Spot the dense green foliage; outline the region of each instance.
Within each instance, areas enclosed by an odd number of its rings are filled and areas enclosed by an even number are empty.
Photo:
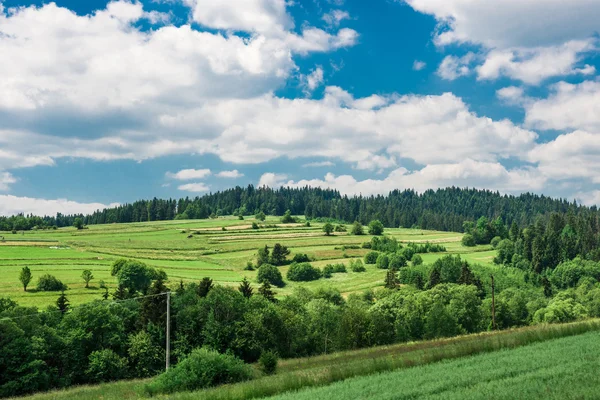
[[[312,266],[310,263],[305,262],[303,263],[293,263],[289,268],[287,274],[287,279],[291,281],[304,282],[316,280],[322,278],[322,272],[317,268]]]
[[[46,274],[39,277],[37,285],[37,291],[62,291],[67,289],[66,285],[64,284],[54,276],[49,274]]]
[[[226,354],[221,354],[213,350],[202,348],[192,351],[190,355],[185,358],[173,368],[157,377],[154,381],[146,386],[146,390],[149,394],[170,393],[181,391],[189,391],[229,383],[233,383],[251,379],[253,375],[252,369],[234,356]]]
[[[521,228],[533,223],[539,215],[548,215],[553,212],[566,213],[597,219],[597,210],[566,201],[527,193],[516,197],[483,190],[451,188],[424,191],[421,195],[412,190],[390,192],[387,196],[347,197],[334,190],[315,188],[281,188],[276,190],[249,186],[245,188],[238,187],[192,199],[144,200],[103,210],[87,216],[79,215],[67,216],[60,214],[48,217],[24,216],[0,217],[0,230],[25,230],[40,228],[73,226],[75,218],[82,218],[85,225],[111,223],[154,221],[181,219],[200,219],[222,215],[238,215],[240,208],[247,214],[254,214],[260,217],[264,214],[283,216],[288,209],[291,215],[305,215],[308,219],[323,218],[350,223],[357,221],[366,224],[373,220],[379,220],[387,227],[417,227],[448,231],[461,231],[465,220],[475,221],[483,216],[490,220],[500,217],[508,227],[514,222]],[[488,244],[493,236],[486,240]]]
[[[285,286],[281,273],[278,268],[272,265],[268,264],[262,264],[259,268],[257,278],[258,283],[262,283],[267,282],[278,287],[282,287]]]

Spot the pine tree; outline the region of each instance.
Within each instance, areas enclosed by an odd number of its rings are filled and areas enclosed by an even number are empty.
[[[129,296],[127,289],[122,285],[120,283],[117,288],[113,294],[113,299],[116,300],[124,300],[128,298]]]
[[[253,288],[252,288],[250,283],[247,278],[244,277],[244,278],[238,288],[238,291],[242,293],[244,297],[249,299],[253,294]]]
[[[436,286],[441,283],[441,274],[439,268],[433,268],[429,276],[429,281],[427,287],[430,289]]]
[[[261,295],[266,299],[272,302],[276,302],[275,296],[276,292],[272,291],[270,283],[268,281],[264,281],[264,283],[260,286],[258,290]]]
[[[397,275],[397,270],[394,268],[392,268],[387,271],[386,276],[384,283],[385,283],[385,288],[392,289],[397,289],[399,283]]]
[[[64,314],[68,311],[69,307],[69,302],[64,292],[62,290],[61,294],[57,300],[56,304],[61,313]]]
[[[270,251],[267,245],[265,245],[264,248],[259,249],[258,253],[257,262],[257,266],[259,267],[263,264],[268,264],[270,259],[269,254],[270,256]]]
[[[553,293],[552,285],[551,284],[549,280],[544,276],[543,278],[542,276],[542,284],[544,292],[544,295],[549,298],[552,297]]]
[[[212,279],[205,277],[200,282],[197,288],[197,292],[198,296],[203,298],[207,296],[211,289],[214,287]]]
[[[424,283],[422,275],[419,272],[416,277],[414,283],[417,289],[422,290],[423,290],[424,286]]]
[[[276,243],[273,248],[272,253],[271,251],[270,263],[273,265],[277,266],[285,264],[286,260],[286,258],[291,252],[287,247],[280,244],[281,243]]]

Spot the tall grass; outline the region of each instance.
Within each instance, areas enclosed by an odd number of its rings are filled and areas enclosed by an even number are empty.
[[[197,392],[182,393],[169,398],[178,399],[236,400],[261,398],[309,387],[322,386],[350,378],[427,364],[446,359],[452,359],[504,349],[517,347],[553,339],[581,334],[586,332],[600,330],[600,320],[560,325],[547,325],[494,333],[467,336],[453,339],[386,347],[389,353],[381,357],[371,358],[373,354],[367,351],[363,353],[363,357],[352,359],[352,353],[348,353],[349,359],[342,357],[332,358],[333,362],[317,367],[281,373],[274,376]],[[374,352],[379,351],[375,347]]]

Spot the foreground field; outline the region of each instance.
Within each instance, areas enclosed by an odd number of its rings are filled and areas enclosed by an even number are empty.
[[[265,398],[271,395],[282,395],[280,399],[336,399],[359,398],[379,399],[448,398],[452,399],[579,398],[593,398],[600,381],[597,372],[600,362],[597,355],[600,350],[600,320],[561,325],[545,325],[514,330],[471,335],[449,339],[404,344],[352,351],[315,357],[282,361],[277,374],[245,382],[196,392],[182,393],[156,398],[234,400]],[[145,398],[143,387],[150,380],[135,380],[80,387],[20,398],[24,400],[48,400],[129,399]],[[312,387],[320,388],[300,390]]]
[[[322,224],[314,223],[309,228],[299,224],[280,224],[278,218],[269,218],[263,223],[250,218],[241,221],[234,217],[223,217],[219,219],[102,225],[93,225],[79,232],[75,228],[17,233],[0,232],[0,268],[3,278],[0,284],[0,297],[9,297],[24,305],[46,306],[55,302],[57,294],[52,292],[36,293],[34,289],[38,277],[47,273],[52,274],[69,286],[67,294],[72,305],[100,298],[104,292],[98,285],[103,280],[112,292],[116,282],[109,272],[113,260],[124,257],[136,259],[166,270],[173,288],[181,279],[185,282],[196,281],[207,276],[222,285],[237,285],[245,277],[253,281],[257,272],[243,270],[248,261],[254,260],[258,247],[280,243],[287,246],[295,253],[306,253],[316,260],[313,265],[320,267],[333,262],[348,263],[351,258],[362,257],[367,250],[353,248],[371,239],[368,235],[358,237],[341,232],[327,237],[322,233]],[[467,249],[460,244],[462,235],[458,233],[402,229],[386,229],[386,234],[394,237],[403,242],[432,242],[444,244],[449,253],[460,254],[471,263],[490,264],[495,253],[487,246]],[[310,288],[331,284],[345,294],[382,286],[385,272],[368,265],[366,273],[335,274],[332,279],[301,284]],[[19,272],[26,264],[32,271],[34,278],[26,294],[18,279]],[[86,269],[90,269],[95,277],[87,290],[80,274]],[[277,291],[279,296],[292,292],[297,285],[292,283]],[[442,253],[422,255],[426,263],[435,261]],[[252,229],[252,222],[258,222],[262,227],[257,230]],[[288,267],[282,267],[284,275]]]
[[[273,400],[312,400],[317,399],[340,400],[352,398],[380,400],[397,399],[457,400],[462,399],[586,399],[597,398],[600,385],[600,376],[598,372],[600,365],[600,332],[591,332],[579,336],[557,339],[516,349],[506,350],[402,370],[346,380],[326,387],[311,389],[274,397]]]

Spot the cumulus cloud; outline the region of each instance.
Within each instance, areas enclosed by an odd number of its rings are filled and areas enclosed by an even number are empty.
[[[504,101],[509,104],[521,104],[525,99],[525,92],[523,88],[514,86],[510,86],[508,87],[502,88],[496,91],[496,96],[500,99]]]
[[[238,170],[233,170],[229,171],[222,171],[215,175],[218,177],[223,178],[225,178],[234,179],[239,178],[244,176],[244,174],[239,172]]]
[[[535,190],[543,187],[545,179],[539,172],[532,168],[524,168],[508,170],[499,163],[480,162],[468,159],[454,164],[429,165],[420,170],[410,172],[404,168],[399,168],[391,172],[386,178],[381,180],[369,179],[359,181],[349,175],[336,176],[329,173],[322,179],[318,179],[294,181],[285,181],[286,177],[282,176],[274,180],[277,187],[281,186],[298,187],[310,186],[337,189],[343,194],[352,195],[358,194],[367,195],[385,194],[396,189],[414,189],[420,192],[433,188],[452,186],[494,189],[507,193],[514,193],[525,190]]]
[[[6,191],[9,189],[9,185],[10,185],[17,182],[17,180],[12,174],[8,172],[4,172],[0,171],[0,191]]]
[[[285,182],[288,176],[284,174],[272,173],[264,173],[259,180],[258,187],[266,186],[272,188],[277,188],[282,186]]]
[[[562,82],[553,86],[550,96],[545,99],[538,99],[530,102],[526,107],[526,125],[534,128],[547,130],[551,129],[558,130],[584,130],[600,134],[600,81],[587,81],[579,84],[573,84]]]
[[[191,183],[178,186],[178,190],[183,191],[185,191],[195,193],[202,193],[210,191],[210,187],[204,183],[199,182],[197,183]]]
[[[67,214],[91,214],[97,210],[101,210],[108,207],[115,207],[120,204],[116,203],[107,205],[99,203],[81,203],[64,199],[57,199],[53,200],[25,197],[18,197],[10,195],[0,195],[0,215],[8,216],[22,213],[25,214],[32,214],[42,216],[53,216],[58,213]]]
[[[198,169],[200,170],[192,169],[185,169],[175,173],[167,172],[166,175],[169,178],[179,180],[187,180],[202,179],[211,175],[211,169]]]
[[[474,53],[469,53],[461,57],[450,56],[446,56],[438,68],[437,73],[440,77],[446,80],[454,80],[460,77],[469,75],[470,71],[470,64],[474,61],[475,57]]]
[[[598,28],[597,22],[600,17],[600,3],[595,0],[575,0],[566,2],[561,0],[542,0],[534,1],[512,0],[503,0],[501,6],[496,2],[488,1],[454,0],[403,0],[417,11],[434,16],[439,24],[433,40],[439,46],[454,44],[478,45],[489,52],[483,64],[478,70],[478,74],[481,79],[496,79],[503,75],[532,84],[537,84],[548,77],[582,73],[589,74],[593,70],[588,65],[581,68],[576,67],[582,53],[597,47],[596,42],[591,40]]]

